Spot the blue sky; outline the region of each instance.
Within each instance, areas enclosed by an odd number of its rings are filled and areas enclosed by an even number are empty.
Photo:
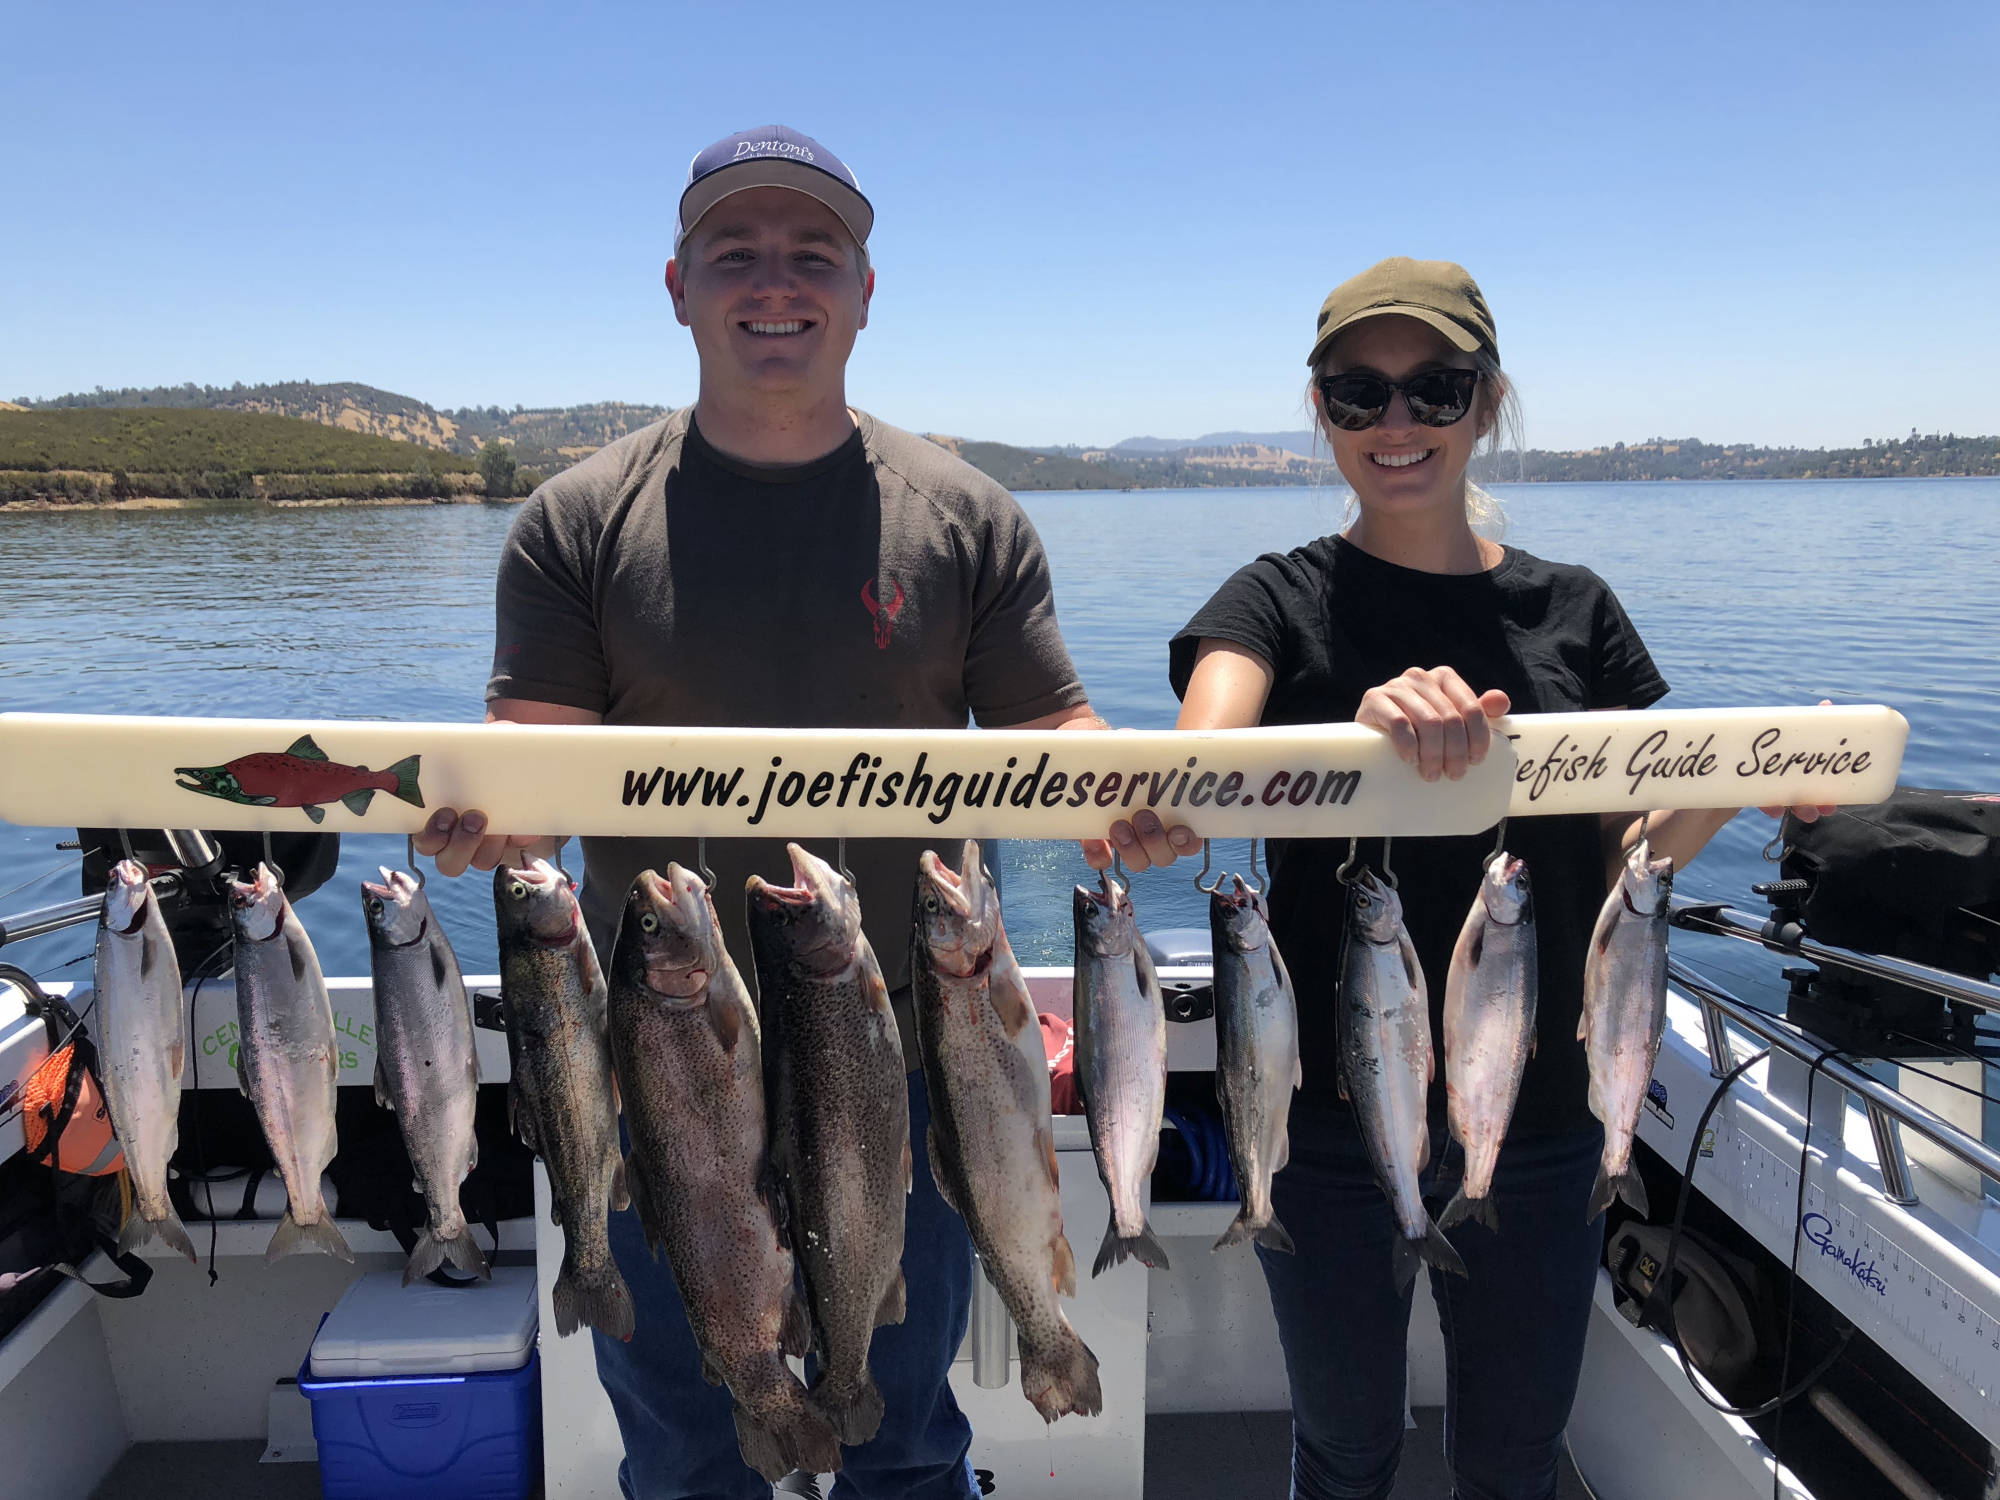
[[[0,240],[0,397],[152,383],[356,379],[443,405],[688,400],[694,360],[659,280],[687,158],[729,131],[779,120],[811,133],[850,161],[877,207],[877,303],[849,373],[853,401],[909,428],[1032,444],[1297,427],[1313,314],[1330,285],[1389,253],[1460,260],[1486,289],[1534,444],[1563,446],[1665,435],[1817,445],[1929,430],[1997,432],[2000,90],[1993,77],[2000,7],[1965,5],[1053,5],[370,5],[13,4],[7,8],[0,94],[9,229]]]

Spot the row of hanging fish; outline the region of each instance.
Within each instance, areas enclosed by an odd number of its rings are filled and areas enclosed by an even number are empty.
[[[1459,1189],[1436,1222],[1425,1212],[1418,1180],[1430,1156],[1426,1101],[1435,1066],[1427,987],[1394,890],[1363,869],[1351,884],[1349,932],[1339,983],[1341,1094],[1351,1102],[1378,1178],[1389,1198],[1401,1233],[1393,1264],[1398,1286],[1407,1286],[1420,1260],[1464,1276],[1464,1262],[1442,1231],[1467,1218],[1499,1228],[1491,1191],[1494,1172],[1535,1038],[1538,953],[1531,888],[1525,862],[1500,850],[1490,860],[1458,938],[1446,977],[1443,1017],[1448,1125],[1466,1158]],[[1642,1213],[1648,1211],[1643,1187],[1631,1161],[1631,1144],[1664,1029],[1671,859],[1654,859],[1643,835],[1628,853],[1617,882],[1603,904],[1587,949],[1578,1039],[1586,1044],[1590,1109],[1605,1127],[1602,1164],[1586,1215],[1592,1221],[1619,1195]]]

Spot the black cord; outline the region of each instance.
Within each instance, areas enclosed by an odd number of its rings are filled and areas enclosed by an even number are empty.
[[[1668,1317],[1668,1332],[1689,1384],[1714,1410],[1733,1417],[1752,1418],[1772,1414],[1813,1387],[1845,1352],[1853,1331],[1851,1323],[1831,1353],[1794,1387],[1788,1386],[1791,1350],[1798,1292],[1798,1259],[1805,1187],[1805,1170],[1809,1162],[1812,1086],[1825,1061],[1842,1050],[1829,1047],[1814,1060],[1808,1082],[1806,1138],[1802,1145],[1790,1263],[1786,1323],[1778,1395],[1756,1405],[1737,1407],[1711,1398],[1696,1377],[1675,1319]],[[1708,1123],[1733,1084],[1751,1068],[1773,1054],[1768,1047],[1733,1067],[1718,1083],[1695,1124],[1662,1271],[1654,1286],[1662,1289],[1671,1308],[1673,1274],[1684,1229],[1686,1211],[1693,1192],[1692,1179]],[[1775,1462],[1777,1431],[1774,1427],[1772,1447]]]
[[[210,1229],[208,1276],[211,1289],[219,1281],[216,1265],[219,1231],[213,1199],[214,1180],[210,1174],[203,1136],[199,1071],[200,1045],[196,1043],[191,1061],[191,1085],[194,1096],[191,1111],[195,1132],[195,1151],[200,1163]],[[233,950],[233,934],[197,965],[193,991],[189,1001],[186,1035],[193,1037],[195,1012],[202,987],[206,983],[217,960]]]

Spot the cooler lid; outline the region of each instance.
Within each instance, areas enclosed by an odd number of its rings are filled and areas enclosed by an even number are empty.
[[[475,1359],[488,1368],[513,1368],[527,1363],[538,1327],[537,1285],[534,1267],[494,1267],[492,1281],[451,1289],[424,1280],[405,1288],[398,1270],[364,1274],[351,1285],[321,1326],[311,1348],[310,1362],[315,1373],[366,1368],[379,1373],[424,1374],[465,1367],[465,1360]]]

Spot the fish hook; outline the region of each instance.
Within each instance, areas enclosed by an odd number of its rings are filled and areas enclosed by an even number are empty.
[[[846,863],[846,851],[847,839],[843,835],[837,841],[837,866],[842,878],[852,885],[857,884]]]
[[[1349,851],[1346,859],[1336,871],[1336,879],[1340,884],[1349,885],[1356,883],[1355,872],[1360,865],[1358,836],[1351,836],[1349,842]]]
[[[1780,863],[1789,851],[1785,844],[1782,818],[1778,829],[1761,850],[1761,856],[1764,861],[1772,863]]]
[[[417,862],[417,853],[414,847],[414,834],[406,834],[406,865],[413,875],[419,889],[423,889],[427,882],[424,874]]]
[[[705,886],[713,891],[715,876],[707,861],[706,850],[707,840],[705,836],[697,838],[697,871]]]
[[[287,883],[285,871],[276,861],[273,853],[271,835],[268,829],[261,832],[263,863],[270,870],[279,890],[283,892]]]
[[[1640,822],[1638,838],[1636,842],[1644,843],[1647,838],[1651,815],[1651,810],[1649,809],[1642,814]]]
[[[1399,880],[1391,866],[1390,859],[1393,840],[1391,836],[1384,836],[1382,846],[1382,855],[1381,866],[1384,879],[1392,890],[1399,890]]]
[[[1258,840],[1254,835],[1249,841],[1250,849],[1250,867],[1253,886],[1256,895],[1261,896],[1265,894],[1266,882],[1263,872],[1259,869],[1257,852]]]
[[[136,857],[129,830],[121,828],[117,830],[124,856],[127,861],[137,862]]]
[[[1506,851],[1506,837],[1508,826],[1508,818],[1504,817],[1499,821],[1495,845],[1488,862],[1498,858]]]
[[[552,862],[565,881],[574,889],[579,884],[566,868],[563,862],[562,855],[568,841],[567,836],[558,841]]]
[[[1204,884],[1204,879],[1209,875],[1212,861],[1211,840],[1203,839],[1204,863],[1194,882],[1197,890],[1206,895],[1215,896],[1221,889],[1225,877],[1218,872],[1212,884]]]
[[[1131,875],[1124,867],[1121,855],[1114,849],[1113,863],[1109,873],[1122,892],[1128,895],[1131,888]]]

